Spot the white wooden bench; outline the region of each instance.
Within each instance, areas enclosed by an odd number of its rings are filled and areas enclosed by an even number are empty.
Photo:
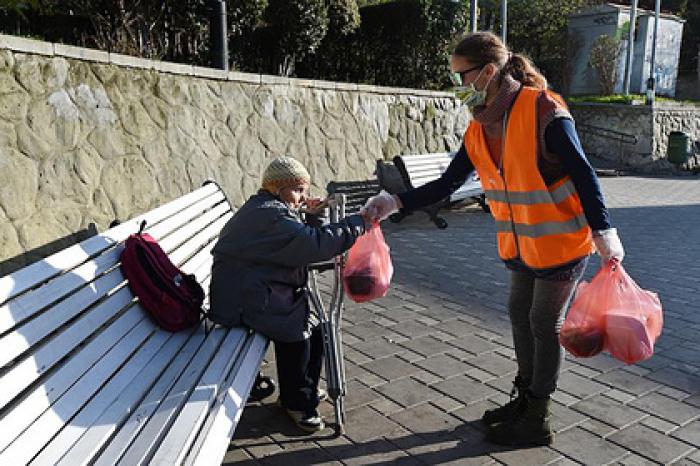
[[[265,337],[240,329],[223,329],[206,322],[185,332],[171,333],[158,328],[142,310],[126,284],[118,265],[125,238],[136,231],[141,220],[148,220],[148,231],[186,272],[195,274],[207,292],[211,267],[211,250],[223,225],[232,215],[231,205],[216,184],[210,184],[0,279],[0,465],[42,464],[125,464],[189,464],[218,465],[222,461],[269,342]]]
[[[394,156],[393,163],[399,170],[407,188],[417,188],[440,177],[448,167],[455,153],[444,152],[436,153],[405,155]],[[428,214],[433,222],[440,228],[447,228],[447,223],[443,218],[436,216],[439,210],[464,200],[470,199],[479,204],[485,212],[489,212],[489,210],[481,183],[476,172],[472,172],[463,185],[443,201],[423,210]],[[399,221],[404,217],[400,215],[392,217],[392,221]]]

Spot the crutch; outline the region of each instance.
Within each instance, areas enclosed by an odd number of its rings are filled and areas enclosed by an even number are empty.
[[[340,329],[342,318],[344,292],[343,294],[342,272],[344,264],[344,255],[339,255],[334,258],[332,263],[319,265],[310,267],[309,275],[309,287],[311,300],[319,318],[324,347],[327,388],[328,394],[334,406],[336,422],[336,435],[340,436],[343,432],[345,419],[344,398],[346,394],[345,373],[341,334]],[[330,302],[328,308],[325,307],[318,284],[318,273],[324,270],[330,270],[334,270]],[[328,201],[331,222],[337,222],[345,216],[345,206],[346,198],[344,194],[334,194]]]

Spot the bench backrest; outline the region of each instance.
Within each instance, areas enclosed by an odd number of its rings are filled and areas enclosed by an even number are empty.
[[[328,183],[327,188],[328,194],[345,194],[346,198],[345,211],[347,215],[359,212],[360,208],[364,206],[368,198],[376,194],[381,190],[377,180],[364,180],[362,181],[347,181],[337,182],[335,181]]]
[[[185,272],[194,274],[207,291],[211,269],[211,250],[222,227],[232,215],[232,209],[222,191],[212,183],[0,279],[0,420],[0,464],[22,464],[34,458],[37,462],[74,464],[84,457],[97,458],[97,464],[120,458],[128,464],[135,464],[154,455],[173,454],[177,449],[156,450],[151,439],[165,442],[174,434],[162,426],[180,422],[187,424],[201,418],[191,414],[183,421],[180,411],[193,389],[219,386],[230,372],[234,353],[246,350],[243,346],[252,344],[244,330],[211,329],[204,323],[188,331],[172,333],[157,328],[132,295],[118,266],[124,239],[137,230],[141,220],[148,220],[147,230]],[[183,446],[190,429],[175,429],[181,436],[170,440],[170,447]],[[159,422],[146,422],[159,415]],[[209,398],[222,395],[209,392]]]
[[[438,178],[444,173],[455,155],[455,153],[446,152],[436,153],[405,155],[395,156],[393,160],[395,165],[403,177],[405,182],[413,188],[417,188]],[[450,201],[455,201],[482,195],[483,191],[479,178],[476,172],[472,172],[468,177],[464,184],[453,193],[450,197]]]

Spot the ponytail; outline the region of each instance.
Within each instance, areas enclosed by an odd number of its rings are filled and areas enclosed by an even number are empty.
[[[502,69],[502,76],[507,74],[524,85],[542,90],[547,89],[547,80],[536,68],[532,63],[529,58],[521,54],[516,53],[512,53]]]

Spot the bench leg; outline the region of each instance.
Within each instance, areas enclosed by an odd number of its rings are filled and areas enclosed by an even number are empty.
[[[427,213],[427,214],[432,222],[440,229],[445,229],[448,225],[447,221],[437,215],[442,205],[437,205],[431,206],[423,210]]]

